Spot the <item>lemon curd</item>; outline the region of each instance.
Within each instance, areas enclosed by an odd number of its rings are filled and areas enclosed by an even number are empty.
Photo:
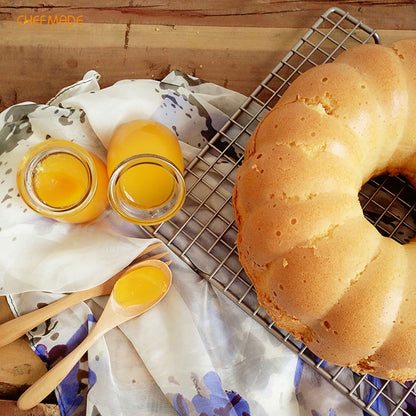
[[[44,216],[71,223],[81,223],[91,221],[100,215],[108,205],[107,191],[108,181],[107,171],[104,163],[97,157],[76,144],[65,140],[51,139],[32,147],[24,156],[17,171],[17,183],[21,197],[29,207]]]
[[[158,122],[150,120],[137,120],[122,125],[114,132],[108,148],[107,161],[107,165],[108,175],[110,176],[118,164],[131,156],[143,154],[152,154],[164,157],[176,165],[179,170],[183,173],[184,165],[182,153],[177,139],[173,132],[165,126]]]
[[[120,180],[120,185],[127,198],[140,209],[150,209],[161,206],[169,200],[175,189],[175,180],[173,176],[162,167],[156,165],[146,164],[142,164],[133,167],[127,172],[123,176]]]
[[[152,302],[158,298],[167,291],[169,285],[166,276],[162,270],[154,266],[144,266],[130,270],[117,281],[113,290],[113,294],[116,301],[122,306],[129,306]]]
[[[138,224],[152,224],[159,223],[175,214],[182,206],[185,196],[185,184],[183,179],[184,163],[179,143],[173,132],[165,126],[158,122],[150,120],[137,120],[120,126],[114,133],[108,148],[107,159],[107,170],[110,178],[109,189],[109,199],[112,206],[123,218]]]
[[[83,198],[87,192],[89,185],[89,175],[82,162],[76,157],[67,153],[56,153],[45,158],[35,167],[34,176],[33,176],[35,191],[39,197],[44,203],[53,207],[64,207],[73,205]]]

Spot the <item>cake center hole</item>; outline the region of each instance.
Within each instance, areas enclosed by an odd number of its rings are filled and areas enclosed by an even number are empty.
[[[384,236],[392,238],[402,244],[408,243],[416,234],[416,191],[412,184],[402,175],[395,176],[383,175],[371,179],[363,185],[359,193],[359,199],[366,219],[375,226],[378,231]]]

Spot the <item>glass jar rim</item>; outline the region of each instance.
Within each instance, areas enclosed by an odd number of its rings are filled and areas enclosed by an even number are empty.
[[[90,203],[94,196],[97,188],[97,177],[95,171],[95,164],[93,159],[89,153],[79,145],[71,141],[60,139],[50,139],[37,144],[30,148],[23,157],[18,168],[17,179],[19,190],[28,206],[37,212],[44,215],[48,215],[52,214],[56,217],[71,215],[83,209]],[[38,196],[33,183],[34,171],[39,164],[49,156],[62,153],[70,155],[80,161],[86,172],[88,181],[85,193],[79,200],[70,205],[59,207],[49,205]]]
[[[186,193],[185,181],[181,170],[170,160],[162,156],[147,153],[130,156],[118,164],[110,176],[108,186],[108,199],[110,204],[114,210],[119,216],[128,221],[137,225],[154,225],[159,224],[169,219],[179,211],[185,201]],[[126,198],[122,201],[125,203],[120,203],[117,191],[117,185],[119,184],[121,176],[132,168],[143,165],[152,165],[160,167],[170,173],[175,182],[176,196],[176,201],[170,206],[168,206],[170,200],[159,208],[139,209],[126,202]]]

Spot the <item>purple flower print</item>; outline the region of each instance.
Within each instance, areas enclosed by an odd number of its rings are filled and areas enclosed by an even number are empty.
[[[196,386],[205,392],[204,394],[198,394],[194,396],[191,403],[187,400],[179,393],[174,396],[173,400],[173,404],[176,411],[180,416],[190,416],[191,412],[189,409],[192,404],[199,416],[250,416],[250,411],[248,403],[236,392],[225,392],[222,386],[219,376],[214,372],[208,372],[203,378],[203,385]]]
[[[336,416],[336,413],[334,409],[330,408],[329,411],[329,412],[328,416]],[[314,416],[321,416],[321,414],[315,410],[311,410],[311,415]]]
[[[187,401],[183,396],[183,395],[179,393],[174,396],[173,401],[173,405],[176,412],[181,416],[188,416],[190,415],[189,408],[187,402]]]
[[[58,402],[62,414],[69,416],[82,404],[87,393],[91,386],[95,384],[96,380],[96,376],[94,372],[81,369],[78,362],[61,383],[58,389]],[[88,325],[89,321],[95,322],[94,316],[90,314],[85,322],[73,335],[66,344],[57,344],[48,351],[46,346],[40,343],[36,345],[35,351],[40,358],[50,367],[56,362],[66,356],[80,344],[88,334]]]
[[[235,411],[238,416],[250,416],[250,411],[248,403],[238,394],[235,392],[228,392],[226,393]]]
[[[383,382],[379,379],[371,375],[367,375],[367,379],[371,382],[370,387],[367,395],[363,399],[365,403],[370,403],[377,394],[378,389],[382,388]],[[372,404],[371,407],[375,411],[382,416],[388,416],[390,413],[387,408],[386,404],[383,397],[380,394]],[[376,387],[376,389],[372,388],[371,384]]]

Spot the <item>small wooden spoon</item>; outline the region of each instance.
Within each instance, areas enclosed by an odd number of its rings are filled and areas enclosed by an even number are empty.
[[[137,264],[126,270],[126,273],[134,268],[149,266],[158,268],[163,272],[166,279],[166,290],[154,299],[146,303],[137,304],[129,306],[122,306],[116,301],[113,290],[110,295],[106,305],[99,319],[93,329],[81,344],[54,366],[23,393],[17,401],[18,408],[22,410],[27,410],[32,408],[38,404],[53,391],[56,386],[62,381],[89,348],[103,335],[111,329],[127,321],[144,313],[157,304],[167,294],[172,282],[172,276],[169,267],[163,262],[159,260],[145,260]]]
[[[0,347],[4,346],[14,341],[35,327],[68,308],[76,304],[91,298],[110,294],[115,283],[125,271],[127,269],[123,269],[109,279],[98,286],[69,294],[41,308],[37,309],[6,322],[0,325]],[[135,263],[143,256],[149,253],[162,245],[162,243],[154,243],[146,248],[128,267]],[[168,254],[167,251],[148,257],[152,259],[159,259]]]

